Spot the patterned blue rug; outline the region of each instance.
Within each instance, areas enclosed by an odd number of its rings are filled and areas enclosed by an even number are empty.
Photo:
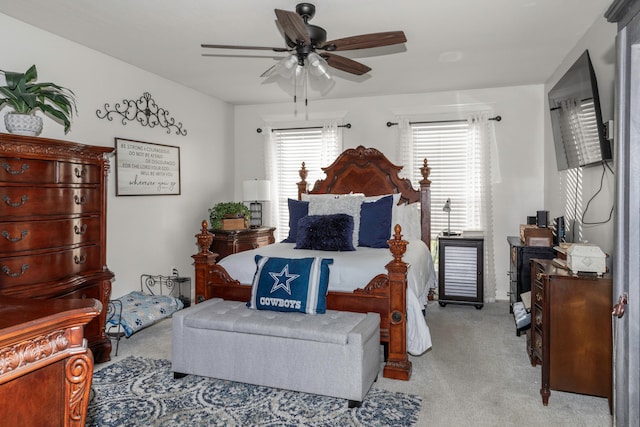
[[[421,405],[421,397],[371,388],[360,408],[349,409],[346,400],[190,375],[177,380],[173,378],[170,361],[149,359],[131,356],[94,373],[86,426],[311,426],[412,426],[416,424]]]

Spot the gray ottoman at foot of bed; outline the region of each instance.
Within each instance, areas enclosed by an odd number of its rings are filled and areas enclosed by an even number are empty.
[[[324,314],[310,314],[256,310],[250,309],[242,302],[212,299],[173,314],[173,347],[172,368],[177,378],[185,373],[348,399],[351,406],[359,406],[376,378],[380,367],[379,332],[380,316],[376,313],[355,313],[329,310]]]

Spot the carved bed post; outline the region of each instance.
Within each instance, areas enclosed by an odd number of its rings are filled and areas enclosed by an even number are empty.
[[[388,358],[383,373],[384,377],[401,380],[410,380],[412,365],[408,358],[406,346],[406,295],[407,283],[406,279],[408,266],[401,258],[406,251],[407,241],[402,240],[401,227],[397,223],[394,228],[394,236],[388,243],[394,259],[386,265],[388,272],[390,292],[390,308],[389,345]]]
[[[299,171],[299,175],[301,179],[301,181],[297,183],[298,191],[298,200],[301,200],[301,195],[305,193],[307,193],[307,184],[306,180],[308,173],[308,172],[305,166],[305,162],[302,162],[302,165],[300,170]]]
[[[195,235],[197,239],[197,244],[199,249],[198,253],[191,256],[194,260],[195,270],[195,281],[196,285],[194,302],[197,303],[201,302],[212,297],[212,295],[208,295],[209,270],[212,265],[214,265],[218,254],[212,253],[209,249],[213,241],[214,235],[208,231],[208,224],[206,220],[202,220],[202,228],[199,234]]]
[[[420,186],[421,223],[422,239],[427,245],[431,251],[431,192],[430,188],[431,182],[428,178],[430,174],[430,168],[427,163],[427,159],[425,157],[423,167],[420,169],[423,179],[419,182]]]

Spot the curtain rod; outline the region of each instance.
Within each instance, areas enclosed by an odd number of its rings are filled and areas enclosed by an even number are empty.
[[[425,121],[409,122],[410,125],[417,124],[443,123],[460,122],[464,122],[468,120],[460,119],[456,119],[458,120],[449,120],[429,121]],[[503,118],[499,115],[496,116],[488,119],[489,120],[501,121],[502,119]],[[386,123],[387,127],[389,127],[394,126],[399,124],[396,122],[390,122],[390,121]]]
[[[284,128],[272,129],[272,133],[274,131],[282,131],[295,130],[316,129],[321,129],[324,127],[320,126],[314,126],[310,127],[304,127]],[[347,128],[349,129],[353,126],[349,123],[348,123],[344,125],[339,125],[336,127],[343,128]],[[262,128],[257,128],[257,133],[262,133]]]

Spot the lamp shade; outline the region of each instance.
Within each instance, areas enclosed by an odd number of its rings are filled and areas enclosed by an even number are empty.
[[[251,180],[243,181],[243,197],[244,201],[265,201],[270,200],[270,180],[259,180],[255,179]]]

